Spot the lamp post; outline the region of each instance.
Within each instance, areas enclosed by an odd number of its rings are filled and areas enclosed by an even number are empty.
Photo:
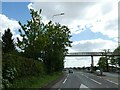
[[[55,16],[64,15],[64,13],[59,13],[61,14],[56,14],[52,16],[52,21]]]

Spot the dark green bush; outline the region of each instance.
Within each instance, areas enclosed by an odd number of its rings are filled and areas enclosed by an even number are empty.
[[[38,76],[45,74],[45,71],[44,64],[41,62],[40,61],[27,58],[16,55],[8,54],[3,54],[2,61],[2,72],[3,82],[8,80],[11,84],[12,82],[10,81],[14,81],[14,80],[22,77],[33,76],[40,75]],[[6,84],[4,83],[3,83],[4,85]],[[8,82],[7,83],[8,85]]]

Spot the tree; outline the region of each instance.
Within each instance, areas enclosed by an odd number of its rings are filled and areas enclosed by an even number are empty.
[[[49,69],[48,73],[49,71],[49,73],[53,71],[60,71],[63,67],[63,63],[65,62],[63,62],[65,55],[67,52],[67,51],[66,47],[70,47],[72,42],[69,40],[71,36],[68,27],[63,25],[63,26],[58,23],[52,24],[51,20],[49,23],[45,25],[46,29],[46,32],[45,33],[48,39],[48,42],[45,48],[45,57],[44,61]]]
[[[103,75],[103,72],[106,68],[106,58],[104,57],[100,57],[99,61],[98,62],[99,67],[101,72],[101,75]]]
[[[110,49],[104,49],[103,52],[104,50],[104,55],[106,55],[105,57],[106,69],[107,73],[109,71],[109,67],[108,60],[111,58],[107,56],[107,55],[110,51]]]
[[[114,54],[116,54],[120,55],[120,46],[119,46],[114,50]],[[115,58],[116,63],[120,66],[120,56],[118,56],[116,57]]]
[[[67,51],[66,47],[70,47],[72,42],[69,40],[71,36],[70,33],[70,31],[67,26],[63,25],[62,25],[58,23],[53,24],[52,21],[50,21],[46,24],[44,24],[41,20],[41,18],[37,11],[34,11],[32,8],[30,11],[32,18],[31,20],[27,21],[27,24],[22,25],[20,21],[19,23],[22,29],[19,29],[20,35],[22,38],[21,42],[18,37],[18,43],[17,45],[25,52],[23,52],[26,57],[37,59],[38,58],[43,61],[46,66],[48,73],[50,73],[56,71],[60,71],[63,67],[63,62],[65,55],[66,54],[68,50]],[[40,13],[41,15],[41,11],[40,9]]]
[[[44,40],[42,36],[44,36],[43,33],[44,33],[43,29],[44,25],[41,21],[41,17],[39,15],[37,11],[35,11],[32,9],[30,9],[30,12],[32,19],[28,20],[27,23],[27,24],[22,25],[22,24],[19,20],[19,25],[20,25],[22,29],[19,29],[20,35],[22,37],[22,41],[19,40],[19,38],[17,38],[18,43],[17,44],[20,49],[23,50],[26,57],[32,58],[36,59],[36,55],[38,55],[37,51],[38,53],[38,51],[41,52],[44,47],[43,46],[44,42],[43,44]],[[41,9],[40,11],[39,13],[41,13]]]
[[[110,63],[112,66],[117,64],[116,63],[116,62],[114,57],[111,57],[110,62]]]
[[[99,61],[98,62],[99,67],[103,69],[107,68],[106,67],[106,61],[105,63],[106,59],[105,57],[100,57]]]
[[[7,53],[15,51],[15,46],[12,38],[12,34],[9,28],[6,30],[5,31],[5,32],[2,37],[2,49],[3,53]]]

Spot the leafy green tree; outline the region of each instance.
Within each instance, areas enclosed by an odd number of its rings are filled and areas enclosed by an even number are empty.
[[[9,53],[15,51],[15,47],[14,42],[12,38],[12,34],[9,28],[6,30],[5,31],[5,32],[2,36],[2,49],[3,53]]]
[[[119,54],[120,55],[120,46],[119,46],[114,50],[114,54]],[[117,56],[115,59],[116,59],[116,63],[120,66],[120,56]]]
[[[44,25],[41,21],[41,18],[38,13],[39,12],[32,10],[34,9],[30,9],[30,12],[32,19],[28,20],[27,23],[27,24],[22,25],[22,24],[19,20],[19,25],[20,25],[22,29],[19,29],[20,35],[22,37],[22,41],[19,40],[19,38],[17,38],[18,42],[18,44],[17,44],[20,49],[24,51],[25,56],[31,58],[36,58],[36,55],[38,55],[37,51],[38,53],[38,49],[40,53],[41,51],[41,50],[43,47],[42,43],[43,45],[44,43],[43,44],[44,40],[42,36],[44,36],[43,33],[44,33],[43,29]],[[39,13],[41,13],[41,9],[40,11]]]
[[[72,42],[69,40],[71,36],[68,27],[63,25],[63,26],[58,23],[53,24],[51,21],[45,26],[46,28],[46,35],[48,39],[48,42],[45,48],[45,57],[44,61],[49,69],[48,73],[49,72],[56,71],[60,71],[63,67],[63,62],[65,55],[67,52],[67,51],[66,47],[70,47]]]
[[[60,71],[63,67],[63,62],[65,55],[67,52],[67,51],[66,47],[70,47],[72,42],[69,40],[71,36],[70,33],[70,31],[67,26],[63,25],[62,25],[58,23],[53,24],[52,21],[51,21],[46,24],[44,24],[41,20],[41,18],[37,11],[34,11],[32,8],[30,11],[32,18],[31,20],[27,21],[27,24],[22,25],[20,21],[19,23],[22,29],[19,29],[20,35],[22,37],[22,41],[21,42],[18,38],[18,44],[19,48],[24,51],[25,56],[30,57],[28,58],[33,58],[35,59],[40,58],[40,60],[42,60],[46,66],[48,72]],[[40,12],[41,14],[41,9]]]
[[[104,50],[104,55],[106,55],[105,57],[106,69],[107,73],[109,70],[109,65],[108,60],[111,58],[107,56],[107,55],[110,51],[110,49],[104,49],[103,52]]]
[[[106,61],[105,63],[106,58],[104,57],[100,57],[100,58],[98,62],[99,67],[103,69],[107,68],[106,67]]]
[[[116,62],[114,57],[111,57],[110,62],[111,65],[116,65]]]

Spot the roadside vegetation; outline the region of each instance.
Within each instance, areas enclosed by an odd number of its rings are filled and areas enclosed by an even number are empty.
[[[99,58],[99,62],[98,63],[100,69],[102,69],[102,71],[110,72],[109,71],[115,72],[117,69],[118,71],[118,69],[120,66],[120,56],[108,56],[110,57],[106,56],[103,56]],[[120,46],[118,46],[113,52],[114,54],[119,55],[120,55]],[[104,52],[107,56],[107,53],[109,53],[109,50],[104,50]],[[111,71],[110,69],[111,66]]]
[[[22,24],[20,21],[18,22],[21,27],[22,28],[18,30],[21,37],[21,38],[18,37],[13,39],[12,34],[9,27],[2,36],[2,88],[38,88],[43,86],[54,80],[55,80],[61,76],[62,76],[63,65],[64,63],[63,61],[68,50],[66,47],[71,47],[71,43],[73,43],[69,40],[71,36],[69,28],[67,26],[56,23],[55,24],[50,21],[46,24],[43,23],[45,22],[42,22],[41,14],[42,10],[38,11],[34,11],[33,9],[30,9],[31,19],[26,21],[28,22],[26,24]],[[16,39],[17,41],[13,40]]]

